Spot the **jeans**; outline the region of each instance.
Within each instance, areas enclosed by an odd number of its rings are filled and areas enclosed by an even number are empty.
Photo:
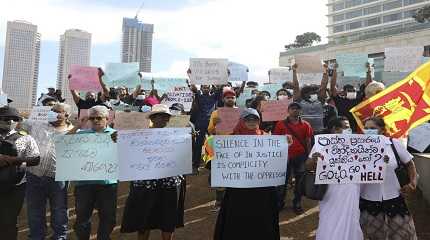
[[[0,226],[1,234],[0,238],[7,240],[17,240],[17,219],[23,205],[25,194],[25,184],[21,184],[21,185],[14,187],[14,189],[8,192],[0,193]]]
[[[279,203],[278,202],[279,210],[283,208],[285,204],[285,199],[287,191],[288,179],[294,175],[295,179],[294,194],[293,203],[293,207],[301,207],[301,199],[302,197],[301,184],[305,171],[305,162],[308,156],[306,155],[300,155],[299,157],[293,158],[289,160],[287,168],[287,172],[285,184],[278,187],[278,191]]]
[[[27,213],[30,232],[29,237],[30,240],[44,240],[47,234],[46,217],[46,208],[47,202],[49,202],[50,210],[50,221],[53,232],[52,240],[63,240],[67,239],[68,218],[67,213],[67,196],[68,182],[56,181],[54,178],[45,176],[39,177],[30,173],[27,173],[27,188],[26,192],[27,198]]]
[[[116,223],[117,188],[117,184],[101,185],[103,184],[90,184],[86,185],[80,185],[75,187],[75,193],[76,221],[74,227],[78,240],[89,240],[91,231],[91,216],[95,207],[98,211],[99,222],[97,234],[97,240],[110,240],[110,235],[114,228]]]

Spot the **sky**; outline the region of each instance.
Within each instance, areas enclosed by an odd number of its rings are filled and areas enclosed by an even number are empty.
[[[38,26],[38,30],[41,35],[41,54],[39,74],[38,93],[45,92],[48,86],[56,86],[59,39],[66,29],[77,28],[90,32],[92,37],[91,66],[102,66],[107,62],[120,62],[120,45],[122,17],[134,17],[139,7],[144,1],[144,5],[138,16],[142,22],[154,24],[153,54],[152,69],[154,74],[167,76],[185,77],[190,57],[215,58],[227,58],[231,61],[247,65],[250,70],[249,79],[261,82],[268,81],[267,70],[278,65],[279,55],[285,45],[294,42],[295,36],[307,32],[317,32],[326,43],[327,29],[327,9],[325,0],[182,0],[20,0],[0,0],[0,79],[3,75],[4,47],[7,21],[26,20]]]

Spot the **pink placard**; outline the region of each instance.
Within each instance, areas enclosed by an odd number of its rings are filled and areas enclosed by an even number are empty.
[[[216,131],[217,135],[224,135],[231,134],[236,126],[240,119],[240,110],[239,108],[235,108],[221,107],[223,108],[218,108],[217,113],[218,111],[218,117],[220,121],[216,126]]]
[[[77,65],[71,65],[71,72],[70,70],[71,77],[69,83],[69,87],[71,90],[94,91],[98,92],[102,90],[99,80],[98,72],[98,68],[94,67],[83,66]]]
[[[264,122],[279,121],[286,119],[288,115],[288,107],[291,101],[287,99],[285,100],[265,101],[261,102],[261,106],[262,118]]]

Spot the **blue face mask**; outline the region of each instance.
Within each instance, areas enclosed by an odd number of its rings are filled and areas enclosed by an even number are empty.
[[[47,118],[48,122],[52,123],[53,122],[57,122],[58,120],[58,116],[59,114],[51,110],[51,112],[50,110],[47,114]]]
[[[352,129],[350,128],[346,128],[348,129],[343,129],[342,134],[352,134]]]
[[[378,135],[379,133],[380,132],[376,129],[364,129],[363,132],[365,135]]]

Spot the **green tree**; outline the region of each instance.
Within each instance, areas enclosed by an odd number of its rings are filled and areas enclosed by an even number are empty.
[[[321,42],[321,37],[317,34],[313,32],[306,32],[306,33],[299,35],[297,35],[295,40],[294,43],[286,45],[285,44],[285,48],[286,50],[290,49],[306,47],[312,46],[314,43],[318,43]]]
[[[430,22],[430,5],[427,5],[417,11],[413,16],[413,17],[417,22],[421,23]]]

